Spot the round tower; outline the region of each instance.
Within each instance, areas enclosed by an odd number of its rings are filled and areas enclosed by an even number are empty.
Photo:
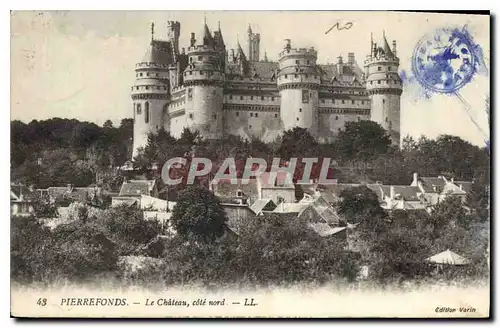
[[[184,84],[186,87],[186,125],[189,129],[198,131],[203,137],[211,139],[221,138],[223,131],[223,119],[222,115],[223,97],[223,89],[224,75],[220,64],[219,55],[216,50],[215,43],[206,24],[198,42],[195,38],[195,34],[191,33],[191,39],[190,46],[187,50],[188,61],[188,65],[184,72]]]
[[[136,75],[136,79],[132,89],[131,95],[133,102],[134,131],[133,136],[133,150],[132,159],[137,155],[139,148],[144,148],[147,144],[148,134],[157,131],[162,128],[169,129],[167,106],[169,102],[169,67],[172,61],[169,42],[152,40],[150,45],[142,61],[136,64],[135,71]]]
[[[277,79],[277,84],[281,99],[281,120],[285,131],[296,127],[307,128],[313,137],[318,137],[318,91],[320,84],[320,77],[316,70],[317,51],[312,48],[307,49],[303,48],[297,49],[292,49],[290,40],[287,39],[283,51],[279,53],[279,71]]]
[[[398,73],[399,63],[399,59],[396,55],[396,42],[393,40],[393,49],[390,48],[384,33],[382,45],[378,45],[372,41],[370,54],[366,59],[364,64],[366,80],[366,85],[367,91],[371,99],[371,120],[380,124],[383,128],[387,130],[391,138],[393,145],[400,146],[400,99],[402,92],[402,82]]]

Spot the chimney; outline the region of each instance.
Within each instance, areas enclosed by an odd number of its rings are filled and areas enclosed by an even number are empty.
[[[390,186],[390,198],[393,199],[394,199],[395,195],[395,191],[394,186]]]
[[[355,63],[355,58],[354,53],[348,53],[348,64],[350,65],[354,65]]]
[[[412,185],[417,186],[418,186],[418,173],[416,172],[414,173],[413,174],[413,180]]]

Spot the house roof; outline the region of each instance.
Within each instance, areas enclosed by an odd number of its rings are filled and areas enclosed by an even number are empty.
[[[156,181],[154,180],[131,180],[123,183],[120,191],[119,196],[133,196],[146,195],[150,195],[152,191]]]
[[[95,194],[96,190],[94,187],[48,187],[47,191],[50,197],[57,202],[57,201],[68,200],[81,202],[85,202],[91,197]]]
[[[276,204],[270,199],[259,199],[255,201],[250,208],[254,214],[258,215],[259,214],[265,209],[268,208],[268,210],[272,211],[273,210],[276,208]]]
[[[394,194],[397,195],[399,194],[404,200],[409,201],[418,201],[419,199],[417,194],[421,192],[419,187],[415,186],[391,186],[394,187]],[[390,193],[390,188],[389,191]]]
[[[443,178],[439,177],[421,177],[420,180],[422,182],[422,186],[425,192],[428,193],[433,193],[437,192],[433,188],[438,187],[442,190],[444,187],[446,182]]]
[[[447,183],[446,183],[442,191],[443,194],[452,195],[465,195],[467,192],[464,190],[460,189],[460,187],[453,183],[449,182]]]
[[[386,187],[388,187],[381,184],[367,184],[366,187],[373,191],[377,196],[380,201],[384,200],[384,198],[385,196],[390,194],[390,189],[388,194],[387,192],[387,188],[383,188]]]
[[[470,260],[455,253],[448,249],[448,250],[445,251],[430,257],[425,260],[427,261],[440,264],[458,265],[461,265],[470,264]]]
[[[271,78],[275,72],[275,71],[279,69],[279,64],[276,62],[262,62],[258,61],[260,62],[250,62],[249,73],[252,76],[257,75],[254,77],[257,77],[267,79],[271,79]]]
[[[325,222],[332,225],[338,225],[341,223],[342,219],[330,204],[320,195],[318,195],[311,199],[303,198],[300,203],[309,205],[323,220]]]
[[[472,190],[473,182],[471,181],[454,181],[453,183],[460,188],[460,187],[466,192],[470,192]]]
[[[265,172],[256,177],[257,178],[262,188],[280,187],[284,187],[295,188],[293,181],[293,174],[283,170],[279,170],[276,172],[276,180],[271,176],[271,172]],[[287,181],[287,177],[289,177],[289,181]]]
[[[21,194],[25,200],[29,200],[30,199],[35,195],[34,191],[31,190],[27,187],[23,185],[11,184],[10,191],[11,191],[10,198],[12,200],[20,200]]]
[[[346,229],[346,227],[337,227],[333,228],[328,225],[329,224],[323,223],[308,223],[308,226],[311,228],[322,237],[331,236],[336,234]]]
[[[248,199],[250,204],[257,200],[259,195],[258,184],[256,179],[249,179],[247,183],[243,183],[242,179],[224,179],[217,181],[212,181],[212,189],[215,195],[220,198],[229,200],[233,199],[237,196],[237,192],[240,191],[242,192],[244,198]]]

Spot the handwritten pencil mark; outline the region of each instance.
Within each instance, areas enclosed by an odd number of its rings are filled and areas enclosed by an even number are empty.
[[[354,24],[352,22],[348,22],[346,23],[342,26],[341,27],[339,22],[338,22],[331,27],[325,32],[325,36],[327,34],[335,28],[337,28],[338,31],[351,29]]]

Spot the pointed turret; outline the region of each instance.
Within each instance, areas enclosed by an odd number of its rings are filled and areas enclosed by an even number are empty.
[[[395,57],[395,56],[392,51],[387,40],[385,36],[385,32],[384,31],[383,42],[383,50],[386,55],[386,56],[391,57]]]
[[[214,40],[208,27],[205,21],[202,33],[199,34],[202,36],[199,41],[200,42],[199,45],[203,45],[213,47],[214,45]]]
[[[246,33],[251,35],[253,33],[251,27],[250,23],[249,23],[247,31],[248,32]]]

